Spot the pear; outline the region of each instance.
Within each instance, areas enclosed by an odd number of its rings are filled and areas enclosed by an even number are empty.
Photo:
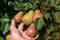
[[[31,10],[23,16],[22,21],[25,25],[30,25],[32,23],[32,19],[34,14],[33,10]]]
[[[10,34],[6,36],[6,40],[10,40]]]
[[[40,10],[36,9],[34,13],[33,19],[33,23],[37,18],[42,18],[42,14],[41,14]]]
[[[23,12],[21,11],[17,13],[14,17],[15,22],[17,23],[21,23],[23,15]]]
[[[36,33],[35,25],[32,23],[26,30],[26,35],[32,38],[35,37]]]

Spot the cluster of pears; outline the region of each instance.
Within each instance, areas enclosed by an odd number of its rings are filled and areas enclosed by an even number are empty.
[[[21,22],[28,26],[29,25],[31,25],[27,28],[26,32],[26,36],[27,35],[31,37],[34,37],[36,35],[36,31],[35,27],[34,22],[37,18],[42,18],[42,14],[41,14],[40,10],[36,9],[35,11],[31,10],[28,12],[23,16],[23,12],[21,11],[14,16],[14,19],[16,23],[21,23]]]
[[[41,14],[40,10],[36,9],[35,11],[31,10],[28,12],[23,16],[23,12],[21,11],[17,13],[14,17],[15,22],[17,23],[21,23],[21,22],[28,26],[29,26],[26,30],[26,35],[33,38],[34,37],[35,37],[37,32],[35,28],[34,21],[38,18],[42,18],[42,14]]]
[[[35,18],[42,18],[42,14],[41,14],[40,10],[36,9],[35,11],[31,10],[28,12],[23,16],[23,12],[21,11],[17,13],[14,17],[15,22],[17,23],[21,23],[22,22],[26,25],[28,26],[29,25],[37,19]]]

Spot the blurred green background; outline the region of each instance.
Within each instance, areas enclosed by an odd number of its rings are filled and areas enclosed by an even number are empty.
[[[34,10],[38,9],[41,10],[43,16],[44,17],[40,19],[36,19],[35,26],[36,24],[37,31],[40,35],[38,39],[36,40],[60,40],[60,0],[0,0],[0,40],[5,40],[6,35],[10,34],[9,33],[10,22],[11,20],[14,16],[16,14],[20,11],[23,11],[24,13],[24,14],[30,10]]]

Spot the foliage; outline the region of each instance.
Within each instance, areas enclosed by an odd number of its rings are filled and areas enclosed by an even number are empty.
[[[60,40],[57,38],[60,38],[60,34],[59,36],[60,32],[59,29],[60,31],[60,0],[0,0],[0,40],[4,40],[6,35],[9,34],[10,20],[11,22],[11,20],[17,12],[22,11],[24,12],[24,14],[30,10],[33,9],[31,10],[40,9],[41,10],[43,17],[42,19],[36,19],[35,23],[37,30],[40,35],[41,36],[37,39],[40,40]]]

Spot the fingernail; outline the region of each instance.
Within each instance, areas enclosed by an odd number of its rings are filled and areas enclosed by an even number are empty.
[[[23,23],[19,24],[22,25],[23,25]]]
[[[15,24],[14,19],[11,20],[11,25],[14,26]]]
[[[12,18],[11,22],[13,20]]]

